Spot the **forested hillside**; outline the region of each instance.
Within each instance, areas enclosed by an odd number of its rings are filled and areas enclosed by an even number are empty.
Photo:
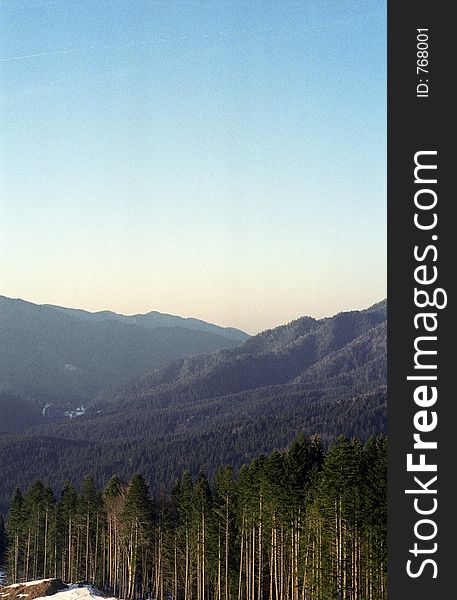
[[[231,466],[221,466],[210,483],[202,470],[194,479],[188,472],[182,472],[170,489],[161,488],[151,495],[148,483],[142,475],[135,474],[127,484],[116,476],[111,477],[100,491],[91,477],[86,477],[79,490],[66,482],[57,495],[38,480],[25,490],[16,489],[12,497],[7,523],[8,541],[6,560],[10,580],[58,577],[66,581],[83,581],[94,584],[106,592],[128,599],[149,597],[159,600],[170,598],[186,600],[287,600],[360,599],[382,600],[386,599],[386,440],[382,437],[369,438],[365,444],[342,437],[325,452],[319,439],[299,436],[286,451],[260,455],[236,474]]]
[[[0,434],[7,432],[20,432],[42,421],[43,414],[43,410],[37,402],[29,397],[6,390],[0,390]]]
[[[219,327],[200,321],[157,314],[128,317],[108,312],[96,313],[36,304],[0,296],[0,390],[21,395],[25,401],[33,404],[46,417],[61,416],[63,412],[82,405],[87,407],[101,390],[139,377],[151,370],[177,358],[233,346],[249,337],[238,330]],[[4,402],[0,397],[0,412]],[[29,420],[32,413],[23,417]],[[5,430],[0,422],[0,432]]]
[[[153,488],[170,484],[182,470],[188,469],[194,477],[202,467],[211,477],[221,464],[231,464],[236,470],[260,453],[287,447],[298,433],[309,435],[318,434],[326,447],[340,434],[358,436],[362,439],[385,432],[386,394],[386,317],[385,302],[366,310],[340,314],[328,319],[316,320],[307,317],[255,336],[237,348],[223,350],[170,363],[132,384],[106,391],[98,397],[93,409],[70,421],[29,428],[20,434],[3,435],[0,439],[0,506],[5,506],[15,485],[26,487],[32,478],[39,477],[54,489],[59,489],[67,479],[78,485],[87,473],[87,466],[99,486],[115,471],[127,481],[135,471],[143,472]]]
[[[137,381],[100,394],[95,406],[106,411],[111,405],[120,404],[144,409],[179,402],[232,394],[251,389],[290,383],[311,381],[326,386],[328,378],[343,375],[354,384],[385,379],[386,305],[384,301],[364,311],[352,311],[321,320],[304,317],[285,325],[261,333],[251,338],[243,344],[234,348],[221,350],[208,355],[193,356],[172,362],[154,371]]]

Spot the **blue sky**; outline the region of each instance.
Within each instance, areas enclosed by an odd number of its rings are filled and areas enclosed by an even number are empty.
[[[132,1],[4,1],[0,3],[0,293],[36,302],[131,313],[155,310],[199,318],[256,332],[306,314],[323,316],[347,309],[365,307],[386,295],[386,10],[384,2],[372,1]]]

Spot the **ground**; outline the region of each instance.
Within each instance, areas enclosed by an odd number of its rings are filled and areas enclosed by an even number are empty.
[[[40,600],[52,595],[54,600],[90,600],[93,598],[100,600],[103,595],[101,592],[89,585],[77,584],[65,584],[59,579],[46,579],[14,584],[2,587],[0,585],[0,600],[17,600],[21,599],[28,600]],[[105,600],[117,600],[110,598],[105,598]]]

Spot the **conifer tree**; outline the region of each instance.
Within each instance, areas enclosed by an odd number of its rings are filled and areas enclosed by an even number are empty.
[[[7,536],[6,564],[10,581],[15,582],[28,578],[59,577],[66,581],[88,581],[113,595],[130,600],[145,596],[159,600],[356,600],[386,600],[386,438],[371,438],[363,445],[356,439],[338,438],[325,454],[318,437],[308,440],[300,435],[287,450],[259,456],[241,469],[238,475],[228,466],[219,468],[211,485],[203,471],[194,479],[185,471],[176,482],[170,495],[163,487],[151,502],[145,479],[137,473],[126,485],[113,475],[101,493],[90,476],[85,478],[78,494],[70,483],[66,482],[56,505],[52,490],[38,481],[31,484],[24,497],[19,489],[14,491],[6,524]]]
[[[81,553],[81,563],[84,581],[91,582],[95,581],[98,568],[98,556],[100,541],[100,534],[101,526],[100,511],[101,499],[94,482],[93,477],[89,476],[84,479],[78,500],[79,508],[79,524],[81,532],[80,539]]]
[[[0,568],[3,567],[5,559],[5,553],[7,545],[5,525],[3,514],[0,514]]]
[[[151,504],[149,496],[149,489],[142,475],[136,473],[132,478],[129,484],[121,517],[123,528],[123,541],[127,562],[127,580],[126,584],[125,595],[130,599],[135,597],[137,584],[137,580],[141,578],[140,568],[142,563],[141,558],[141,552],[146,550],[151,538]]]
[[[211,528],[211,508],[212,496],[210,487],[204,471],[200,471],[194,486],[193,503],[195,535],[196,537],[196,572],[197,600],[207,600],[208,586],[207,576],[208,544]]]
[[[42,571],[44,579],[50,576],[57,577],[57,554],[56,531],[56,504],[53,490],[49,487],[45,487],[43,491],[42,502],[42,506],[44,514],[43,549],[43,564]]]
[[[172,498],[177,518],[176,529],[176,544],[179,544],[179,552],[183,559],[183,565],[181,571],[181,577],[184,600],[188,600],[191,596],[192,576],[192,550],[193,546],[192,531],[192,517],[193,509],[192,504],[194,491],[193,490],[194,484],[189,472],[186,470],[176,482],[172,494]],[[177,579],[178,574],[174,575]]]
[[[44,545],[45,499],[45,489],[43,483],[37,479],[28,489],[24,498],[24,509],[27,541],[26,545],[25,566],[25,571],[24,576],[26,580],[30,579],[37,579],[39,571],[41,573],[45,554],[44,549]]]
[[[9,544],[7,553],[8,563],[8,576],[12,583],[16,583],[22,575],[21,565],[24,549],[24,501],[22,491],[17,487],[13,493],[10,505],[7,524],[7,532]]]
[[[60,499],[58,503],[57,510],[58,517],[57,522],[57,535],[60,541],[58,545],[60,552],[60,568],[62,580],[70,582],[76,580],[76,550],[75,546],[76,542],[77,516],[77,494],[70,482],[66,482],[62,490]]]
[[[233,469],[230,465],[221,468],[216,472],[214,486],[214,509],[217,522],[217,533],[218,537],[217,542],[218,553],[217,562],[217,592],[216,596],[218,600],[229,600],[231,587],[230,572],[230,568],[233,560],[235,536],[235,516],[236,486]]]
[[[107,529],[106,533],[104,571],[102,577],[104,589],[110,590],[115,595],[119,590],[121,547],[120,516],[124,507],[126,486],[122,484],[118,476],[114,474],[106,485],[102,495],[106,518],[106,525]]]

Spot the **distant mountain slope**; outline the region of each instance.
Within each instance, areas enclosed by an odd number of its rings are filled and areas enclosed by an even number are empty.
[[[87,405],[101,389],[139,377],[146,372],[174,359],[194,354],[210,352],[220,348],[235,346],[240,340],[217,333],[176,326],[153,328],[118,319],[81,318],[77,311],[37,305],[28,302],[0,297],[0,386],[29,395],[38,400],[42,406],[52,404],[54,408],[73,407],[81,403]]]
[[[37,402],[10,391],[9,390],[0,391],[0,434],[8,432],[20,432],[40,422],[42,417],[43,411]]]
[[[311,380],[324,386],[327,378],[336,374],[338,364],[340,371],[364,367],[372,359],[382,363],[379,370],[378,379],[385,379],[385,326],[376,331],[372,331],[386,321],[386,304],[380,303],[364,311],[353,311],[339,314],[333,317],[317,320],[307,317],[300,318],[286,325],[260,333],[236,348],[226,349],[209,354],[180,359],[154,371],[135,382],[101,393],[96,403],[98,409],[107,409],[109,405],[119,404],[143,409],[149,406],[165,405],[181,401],[225,395],[267,386]]]
[[[327,387],[336,378],[343,379],[348,384],[354,384],[367,383],[371,381],[386,381],[386,354],[387,322],[385,321],[372,328],[338,350],[332,352],[321,359],[294,380],[294,383],[311,382],[327,383]]]
[[[79,309],[68,308],[52,305],[43,305],[62,312],[62,313],[92,322],[109,321],[117,321],[126,324],[132,324],[149,329],[166,328],[173,328],[178,327],[198,331],[212,333],[233,339],[237,341],[246,341],[250,336],[244,332],[238,329],[229,327],[224,327],[193,318],[183,317],[152,311],[145,314],[139,314],[128,316],[105,310],[106,311],[91,312]]]
[[[5,504],[15,484],[25,487],[33,478],[40,477],[58,490],[66,478],[78,483],[89,472],[101,483],[115,472],[127,480],[136,470],[145,473],[153,490],[171,484],[178,473],[187,468],[195,475],[202,466],[210,477],[221,463],[240,466],[258,454],[287,446],[298,432],[320,435],[326,444],[340,434],[365,437],[386,432],[386,305],[384,301],[364,311],[352,311],[321,320],[305,317],[255,336],[239,346],[174,361],[127,385],[104,390],[86,414],[69,422],[43,425],[29,430],[26,435],[10,435],[0,438],[0,504]]]

